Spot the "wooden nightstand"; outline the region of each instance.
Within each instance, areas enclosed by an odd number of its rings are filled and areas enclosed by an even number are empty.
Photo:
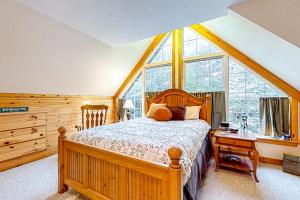
[[[216,139],[214,146],[214,151],[215,157],[216,167],[215,171],[218,171],[221,166],[248,172],[253,172],[254,177],[256,182],[258,182],[256,171],[257,171],[257,167],[259,160],[259,155],[256,149],[255,144],[257,140],[253,134],[247,133],[243,133],[233,134],[229,132],[226,132],[218,130],[213,134]],[[241,161],[231,161],[227,158],[231,156],[237,157]]]

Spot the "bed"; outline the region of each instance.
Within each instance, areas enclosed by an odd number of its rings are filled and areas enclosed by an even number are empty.
[[[59,168],[59,193],[66,192],[69,186],[86,196],[92,199],[167,199],[173,200],[186,199],[193,199],[198,188],[195,188],[195,182],[199,182],[199,178],[203,171],[199,170],[203,168],[201,159],[207,159],[209,156],[209,140],[207,134],[210,128],[211,110],[211,100],[210,96],[203,98],[197,98],[179,89],[171,89],[163,92],[159,95],[151,100],[147,98],[145,108],[147,112],[151,103],[165,103],[170,106],[175,105],[201,105],[200,120],[158,122],[148,118],[144,118],[122,122],[86,130],[74,135],[67,136],[67,130],[61,126],[59,129],[59,144],[58,148]]]

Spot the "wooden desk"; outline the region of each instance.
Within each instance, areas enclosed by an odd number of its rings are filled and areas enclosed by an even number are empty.
[[[253,134],[245,133],[231,134],[233,133],[226,132],[226,135],[224,131],[217,130],[214,134],[216,140],[214,146],[214,150],[216,166],[215,171],[219,170],[221,166],[248,172],[253,172],[254,177],[256,182],[259,182],[256,174],[257,170],[257,166],[259,161],[259,155],[256,149],[255,144],[257,140]],[[224,158],[232,155],[240,158],[240,162],[230,161]]]

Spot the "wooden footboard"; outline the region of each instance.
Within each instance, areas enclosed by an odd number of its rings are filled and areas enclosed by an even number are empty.
[[[77,143],[66,139],[66,130],[63,126],[58,129],[60,135],[58,140],[59,184],[59,194],[67,191],[69,186],[86,196],[92,199],[98,199],[135,200],[150,199],[167,200],[178,200],[182,198],[181,171],[181,167],[179,163],[182,153],[181,149],[174,147],[170,148],[168,152],[171,162],[169,166],[151,163],[128,156],[97,148]]]

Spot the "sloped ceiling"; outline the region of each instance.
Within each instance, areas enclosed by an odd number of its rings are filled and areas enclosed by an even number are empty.
[[[299,48],[247,19],[232,11],[229,11],[228,15],[202,23],[205,27],[233,46],[241,51],[262,65],[267,69],[294,87],[300,91],[300,80],[299,76],[300,72],[300,48]]]
[[[267,30],[297,46],[300,47],[300,25],[299,20],[300,0],[248,0],[241,3],[230,7],[230,9],[255,23]]]
[[[143,39],[178,28],[187,26],[191,24],[198,23],[214,18],[226,15],[228,7],[243,0],[183,0],[179,1],[169,0],[93,0],[17,0],[20,2],[47,15],[52,17],[76,29],[111,45],[116,46]]]

